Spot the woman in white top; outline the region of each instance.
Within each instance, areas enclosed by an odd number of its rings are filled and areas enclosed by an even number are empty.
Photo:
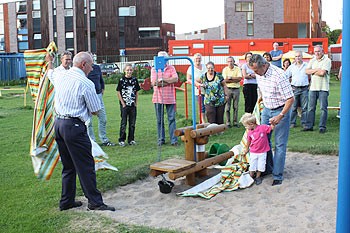
[[[194,79],[198,81],[202,75],[204,75],[207,71],[206,66],[200,62],[202,62],[202,56],[200,53],[196,53],[193,58],[194,60]],[[205,122],[205,115],[204,96],[204,90],[200,89],[201,88],[200,87],[196,87],[195,90],[195,94],[197,97],[200,108],[201,114],[200,124]],[[192,74],[191,67],[190,65],[187,71],[187,80],[191,85],[192,83]],[[200,94],[199,95],[199,90],[200,90]]]

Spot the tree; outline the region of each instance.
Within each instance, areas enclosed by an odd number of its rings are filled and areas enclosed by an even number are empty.
[[[339,36],[342,32],[342,30],[340,29],[336,29],[332,31],[331,31],[329,26],[327,25],[321,29],[323,30],[321,31],[325,32],[328,38],[328,43],[329,45],[334,44],[336,44],[337,40]]]

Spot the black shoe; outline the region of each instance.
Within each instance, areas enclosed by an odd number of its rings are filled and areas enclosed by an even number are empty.
[[[262,177],[259,177],[255,179],[255,183],[256,185],[260,185],[262,182]]]
[[[322,134],[324,134],[326,131],[326,129],[322,129],[324,128],[320,129],[319,128],[319,133]]]
[[[61,206],[59,207],[60,211],[67,210],[73,208],[79,207],[82,206],[82,202],[80,201],[76,201],[73,203],[65,206]]]
[[[313,131],[313,128],[304,128],[300,131]]]
[[[88,204],[88,210],[96,210],[103,211],[107,210],[111,211],[115,211],[115,208],[114,207],[103,204],[99,206],[93,206],[90,204]]]
[[[282,184],[282,180],[274,180],[272,184],[273,185],[271,186],[280,185]]]

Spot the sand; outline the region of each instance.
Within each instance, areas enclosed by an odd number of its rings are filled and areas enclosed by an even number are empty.
[[[279,186],[272,186],[272,175],[265,177],[261,186],[254,185],[248,188],[230,192],[222,192],[209,201],[199,197],[180,197],[175,194],[191,187],[184,184],[184,179],[175,180],[175,186],[170,194],[161,194],[157,184],[160,179],[151,177],[135,183],[121,187],[103,194],[105,203],[116,207],[116,212],[107,212],[89,211],[93,214],[101,214],[109,217],[115,221],[130,224],[143,225],[158,228],[173,229],[186,232],[263,232],[316,232],[335,232],[337,194],[338,156],[311,155],[302,153],[287,153],[283,184]]]

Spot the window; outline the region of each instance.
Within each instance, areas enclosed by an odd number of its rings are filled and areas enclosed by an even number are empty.
[[[25,14],[18,14],[17,17],[17,33],[20,34],[28,34],[27,19],[27,15]]]
[[[34,10],[40,10],[40,0],[33,0],[33,5],[32,3],[33,9]]]
[[[41,14],[41,12],[39,11],[32,11],[32,17],[35,18],[40,18]]]
[[[226,46],[213,46],[213,54],[229,54],[229,47],[228,45]]]
[[[64,10],[65,16],[66,17],[74,16],[73,15],[73,9],[66,9]]]
[[[0,51],[4,51],[5,50],[5,46],[4,35],[0,35]]]
[[[72,32],[66,32],[66,36],[65,34],[66,40],[66,50],[74,50],[74,33]]]
[[[174,55],[183,54],[189,54],[189,46],[174,46],[173,49],[173,53]]]
[[[28,41],[28,36],[26,35],[19,35],[17,36],[18,38],[18,49],[20,52],[24,52],[23,51],[28,49],[29,48]]]
[[[236,2],[235,7],[236,12],[248,12],[253,11],[253,2]]]
[[[235,11],[238,12],[245,12],[246,14],[247,32],[247,36],[254,36],[254,6],[253,2],[236,2],[235,7]]]
[[[33,35],[34,43],[33,48],[36,49],[43,47],[41,45],[41,34],[35,34]]]
[[[118,14],[119,12],[119,17],[126,16],[136,16],[136,6],[131,6],[129,7],[119,7],[119,9]]]
[[[140,27],[139,30],[139,38],[159,38],[160,36],[160,27]]]
[[[299,23],[298,26],[298,38],[307,38],[307,27],[306,23]]]
[[[16,9],[17,13],[25,13],[26,11],[26,5],[27,5],[26,1],[21,1],[23,2],[17,2],[16,5]]]
[[[72,9],[73,7],[73,1],[71,0],[65,0],[64,2],[65,6],[64,4],[65,9]]]
[[[299,51],[306,52],[307,54],[309,45],[307,44],[300,44],[298,45],[293,45],[293,50],[295,51]]]
[[[95,0],[90,0],[90,8],[91,10],[95,10],[96,9],[95,4]]]
[[[204,44],[200,43],[202,44],[193,44],[193,48],[196,49],[203,49],[204,48]]]

